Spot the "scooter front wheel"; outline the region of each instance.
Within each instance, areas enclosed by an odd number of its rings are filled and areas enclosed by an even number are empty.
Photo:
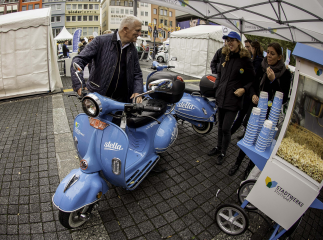
[[[204,135],[205,134],[209,133],[213,128],[213,122],[198,122],[203,125],[200,127],[197,126],[193,124],[192,125],[193,130],[197,133],[200,134]]]
[[[59,211],[59,220],[62,225],[66,228],[70,229],[77,228],[84,224],[89,218],[94,204],[91,204],[73,212],[64,212],[60,210]]]

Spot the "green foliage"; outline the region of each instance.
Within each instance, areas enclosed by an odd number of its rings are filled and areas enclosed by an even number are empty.
[[[276,42],[280,44],[283,48],[283,52],[284,60],[285,62],[286,56],[286,51],[287,47],[292,53],[296,44],[297,43],[294,43],[282,40],[265,37],[251,35],[245,34],[245,37],[253,41],[257,40],[261,45],[263,47],[264,51],[267,51],[267,47],[269,43]],[[296,63],[294,58],[293,58],[291,54],[290,65],[295,66]]]

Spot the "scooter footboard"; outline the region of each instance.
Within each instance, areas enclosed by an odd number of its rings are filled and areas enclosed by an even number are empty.
[[[59,185],[52,199],[55,206],[62,211],[67,212],[72,212],[85,206],[95,202],[101,198],[102,194],[105,194],[109,189],[105,181],[100,177],[98,172],[90,174],[83,173],[80,169],[73,169],[63,180]]]

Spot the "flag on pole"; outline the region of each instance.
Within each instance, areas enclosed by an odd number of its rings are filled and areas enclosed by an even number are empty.
[[[81,32],[82,34],[82,29],[78,29],[74,32],[73,39],[73,52],[78,52],[78,43],[80,42]]]

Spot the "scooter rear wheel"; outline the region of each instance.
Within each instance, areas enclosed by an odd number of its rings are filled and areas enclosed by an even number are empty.
[[[84,224],[88,219],[83,217],[82,219],[81,214],[83,214],[83,216],[86,216],[90,214],[94,205],[93,203],[92,205],[86,206],[80,209],[73,212],[64,212],[60,210],[59,211],[59,220],[62,225],[66,228],[70,229],[77,228]],[[82,211],[85,210],[85,212]]]
[[[200,127],[197,126],[193,124],[192,125],[193,130],[197,133],[200,134],[204,135],[205,134],[209,133],[213,128],[213,122],[198,122],[203,125]]]

